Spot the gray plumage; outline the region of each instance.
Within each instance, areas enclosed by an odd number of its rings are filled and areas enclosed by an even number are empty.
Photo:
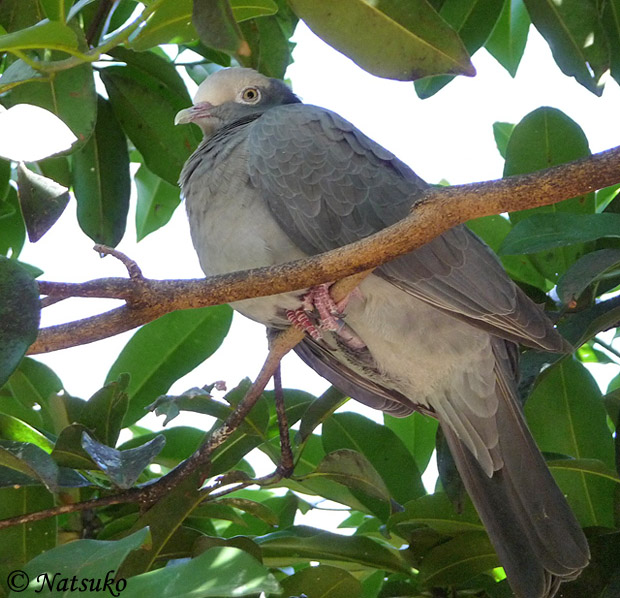
[[[516,342],[551,351],[564,351],[568,346],[539,308],[510,280],[491,251],[465,227],[456,227],[419,249],[376,269],[360,286],[361,296],[353,296],[346,309],[345,328],[363,341],[361,347],[348,343],[342,333],[326,332],[322,341],[306,337],[296,350],[302,359],[319,373],[355,399],[396,416],[405,416],[417,409],[438,418],[465,485],[487,529],[518,598],[547,598],[554,595],[561,581],[576,577],[589,560],[588,546],[580,528],[548,470],[524,422],[516,396]],[[279,81],[268,79],[248,69],[229,69],[211,76],[199,89],[194,106],[178,114],[178,122],[197,122],[205,133],[204,141],[188,161],[180,177],[193,239],[204,272],[209,275],[280,263],[326,251],[363,238],[403,218],[426,183],[396,157],[329,110],[303,104]],[[301,292],[236,302],[235,309],[273,329],[287,326],[286,310],[300,307]]]

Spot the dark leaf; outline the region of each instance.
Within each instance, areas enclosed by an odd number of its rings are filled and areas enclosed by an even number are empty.
[[[163,43],[180,43],[194,40],[198,37],[192,21],[192,0],[164,0],[157,4],[155,11],[150,15],[147,21],[141,28],[136,35],[132,36],[129,44],[132,49],[141,52]]]
[[[115,485],[122,489],[131,488],[142,472],[154,459],[162,449],[165,443],[165,439],[161,434],[156,436],[151,440],[136,448],[120,451],[102,444],[97,441],[87,433],[83,431],[82,438],[82,447],[97,465]]]
[[[326,420],[334,411],[348,400],[346,396],[340,391],[334,387],[330,387],[325,393],[310,405],[302,417],[299,430],[299,442],[304,443],[308,437],[312,434],[315,428]]]
[[[45,234],[58,219],[63,212],[69,201],[69,193],[67,188],[46,177],[28,170],[22,162],[18,167],[18,194],[23,215],[30,242],[35,243]]]
[[[432,75],[443,74],[476,74],[467,52],[457,34],[425,0],[415,0],[405,3],[388,0],[370,3],[359,0],[341,0],[335,3],[328,0],[291,0],[290,5],[298,16],[320,37],[369,72],[378,76],[401,80],[413,80]]]
[[[201,40],[205,45],[231,54],[248,56],[250,52],[249,47],[242,34],[233,14],[230,0],[193,0],[192,22],[195,26]]]
[[[469,55],[473,55],[479,48],[483,46],[493,30],[501,12],[505,0],[445,0],[439,11],[440,16],[457,32]],[[451,81],[453,77],[449,76],[427,77],[415,83],[415,90],[419,97],[423,99],[431,97]]]
[[[504,68],[514,77],[516,73],[526,45],[530,23],[529,15],[522,0],[506,0],[501,15],[490,37],[484,46]]]
[[[100,74],[105,85],[115,114],[125,132],[144,158],[146,166],[154,173],[173,185],[176,185],[183,165],[197,145],[198,137],[192,127],[175,127],[174,119],[178,111],[190,105],[186,93],[180,94],[176,86],[170,88],[167,69],[164,71],[165,77],[161,79],[146,71],[133,66],[113,66],[102,70]]]
[[[558,281],[556,290],[560,299],[564,304],[568,304],[578,299],[585,289],[593,283],[603,278],[613,275],[617,275],[620,264],[620,249],[602,249],[585,255],[575,263],[562,275]]]
[[[614,453],[613,440],[607,424],[605,410],[598,387],[591,375],[578,361],[568,358],[546,370],[524,408],[531,430],[541,451],[564,454],[579,459],[598,459],[612,469],[614,464]],[[555,476],[582,526],[612,526],[612,511],[614,483],[599,476],[586,475],[581,471],[556,471]]]
[[[505,238],[500,248],[500,253],[504,254],[533,253],[596,240],[605,237],[620,237],[620,215],[608,213],[598,214],[546,213],[537,213],[517,223]]]
[[[602,4],[602,16],[601,21],[607,35],[610,50],[611,74],[617,83],[620,81],[620,0],[608,0]]]
[[[73,156],[73,177],[77,208],[78,220],[83,231],[95,242],[110,246],[116,246],[124,236],[131,189],[129,167],[129,158],[126,139],[115,117],[109,102],[99,96],[97,123],[93,134],[83,148]]]
[[[24,267],[12,260],[0,256],[0,386],[4,384],[20,362],[29,346],[36,340],[40,317],[40,304],[37,284]]]
[[[601,77],[609,69],[610,63],[609,49],[606,37],[601,24],[596,0],[564,0],[558,3],[553,0],[524,0],[533,23],[549,44],[557,64],[566,75],[572,76],[585,87],[597,95],[601,95],[603,88]]]
[[[59,472],[58,467],[49,454],[37,446],[33,444],[8,440],[0,440],[0,465],[4,466],[29,476],[30,477],[41,481],[50,492],[58,492],[59,488]]]
[[[396,434],[408,449],[415,461],[419,471],[423,472],[427,467],[435,447],[435,437],[438,423],[434,418],[425,416],[419,413],[415,413],[405,418],[397,418],[384,414],[384,424]]]
[[[357,598],[361,595],[362,587],[360,582],[351,573],[340,568],[327,565],[321,565],[314,567],[308,567],[284,579],[281,584],[286,596],[295,596],[304,594],[310,598]]]
[[[13,187],[9,187],[8,193],[4,200],[0,200],[0,254],[5,255],[10,255],[14,258],[18,257],[22,249],[25,242],[26,233],[25,224],[22,216],[17,193]]]
[[[126,345],[109,371],[106,380],[115,380],[123,372],[130,373],[131,379],[128,390],[130,402],[124,422],[125,426],[132,424],[146,414],[145,407],[167,391],[172,383],[190,371],[207,358],[218,348],[228,331],[233,311],[227,306],[217,306],[179,311],[168,314],[141,328]]]

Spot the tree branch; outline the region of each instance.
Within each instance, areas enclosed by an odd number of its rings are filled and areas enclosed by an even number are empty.
[[[116,278],[101,279],[80,283],[39,282],[41,293],[53,297],[92,297],[125,299],[126,305],[97,316],[40,330],[39,338],[29,349],[30,354],[52,351],[96,341],[142,325],[174,310],[200,307],[286,292],[336,280],[377,266],[423,245],[447,230],[473,218],[547,205],[620,182],[620,146],[583,159],[533,173],[487,182],[448,187],[429,188],[413,199],[412,213],[400,222],[358,242],[320,255],[280,265],[202,279],[186,280],[132,280]]]

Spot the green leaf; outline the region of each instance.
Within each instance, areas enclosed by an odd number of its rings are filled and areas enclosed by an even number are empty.
[[[620,267],[620,249],[609,248],[596,251],[586,254],[569,268],[558,281],[556,290],[559,298],[566,305],[578,299],[585,289],[593,283],[606,277],[618,275]]]
[[[54,424],[55,418],[59,416],[61,410],[51,403],[50,398],[62,390],[62,383],[56,374],[47,366],[30,358],[24,358],[3,387],[0,390],[0,411],[20,419],[34,427],[54,433],[63,427],[62,423],[57,429]]]
[[[125,426],[132,424],[146,414],[144,409],[158,396],[164,394],[172,383],[187,373],[211,355],[220,345],[228,331],[233,311],[226,305],[196,309],[191,309],[170,313],[143,327],[135,334],[122,351],[108,373],[106,382],[117,379],[121,373],[126,372],[132,375],[128,391],[130,402],[124,421]]]
[[[348,449],[342,449],[328,453],[312,475],[320,475],[351,488],[362,491],[370,496],[386,501],[390,501],[390,494],[384,482],[377,472],[365,457],[358,452]]]
[[[0,78],[0,93],[3,93],[21,84],[34,81],[44,78],[44,74],[40,71],[34,69],[22,60],[18,58],[5,69]]]
[[[430,586],[443,585],[455,585],[468,580],[481,573],[498,566],[498,558],[485,531],[474,531],[464,533],[434,548],[426,555],[419,569],[422,580]]]
[[[120,540],[112,541],[106,541],[86,539],[74,541],[57,547],[44,553],[30,561],[23,569],[30,579],[37,581],[26,588],[19,596],[29,598],[38,598],[42,592],[49,589],[47,585],[43,586],[45,578],[41,576],[41,572],[48,572],[50,583],[54,574],[61,578],[66,578],[70,580],[74,576],[78,579],[112,580],[108,587],[121,595],[124,584],[119,580],[114,582],[114,573],[130,552],[137,549],[149,541],[149,529],[142,529]]]
[[[21,0],[3,0],[0,4],[0,24],[9,32],[21,30],[37,23],[45,17],[39,2],[24,2]]]
[[[46,452],[51,453],[53,447],[53,443],[47,437],[31,426],[17,418],[4,414],[0,414],[0,438],[2,439],[29,443],[37,446]]]
[[[524,253],[528,254],[592,241],[606,237],[620,237],[620,215],[608,213],[597,214],[545,213],[539,213],[518,222],[507,235],[500,248],[500,254],[517,254]]]
[[[516,125],[512,123],[502,122],[495,122],[493,125],[493,132],[495,141],[500,154],[505,160],[506,156],[506,151],[509,139]]]
[[[115,117],[109,102],[98,96],[98,116],[94,132],[87,143],[73,157],[73,173],[78,219],[81,228],[94,242],[116,247],[124,235],[131,191],[131,185],[129,169],[129,158],[126,139]]]
[[[620,478],[616,472],[601,461],[597,459],[555,459],[555,460],[546,461],[551,471],[556,471],[565,470],[576,471],[610,480],[616,483],[620,483]]]
[[[423,472],[427,467],[435,447],[435,439],[438,423],[434,418],[428,417],[418,413],[414,413],[406,418],[398,418],[383,414],[384,424],[396,434],[408,449],[415,461],[419,471]]]
[[[278,11],[278,5],[272,0],[230,0],[230,4],[233,16],[236,22],[240,22],[258,17],[270,16],[276,14]]]
[[[28,348],[37,338],[40,316],[40,304],[37,284],[24,267],[12,260],[0,256],[0,386],[4,384],[24,356]]]
[[[483,531],[484,528],[471,502],[465,501],[462,509],[458,513],[446,494],[441,491],[431,495],[427,495],[406,503],[404,511],[396,513],[390,516],[388,523],[388,530],[396,529],[401,536],[406,538],[413,530],[418,528],[422,525],[427,526],[441,534],[454,535],[466,532]]]
[[[295,45],[290,40],[298,20],[296,15],[292,12],[285,0],[278,0],[279,9],[277,14],[273,16],[265,16],[240,22],[241,31],[249,47],[249,55],[237,55],[237,60],[244,66],[253,68],[269,77],[284,78],[288,66],[292,61],[292,51]]]
[[[82,435],[89,432],[88,428],[79,423],[72,423],[64,428],[60,433],[57,439],[51,455],[55,462],[62,467],[91,470],[96,470],[97,466],[85,451],[82,446]]]
[[[325,563],[356,563],[365,567],[397,572],[410,573],[410,569],[397,552],[365,536],[344,536],[305,526],[295,526],[285,530],[274,532],[254,539],[261,547],[265,564],[272,566],[284,566],[310,560],[315,560]]]
[[[59,488],[59,472],[58,467],[49,454],[37,446],[33,444],[8,440],[0,440],[0,465],[4,466],[24,474],[30,477],[41,481],[50,492],[58,492]]]
[[[231,3],[227,0],[195,0],[193,3],[192,20],[202,42],[209,47],[232,54],[249,55],[249,48],[234,17]]]
[[[124,416],[127,410],[128,402],[127,387],[129,383],[129,375],[121,374],[118,381],[110,382],[94,394],[85,404],[78,422],[90,430],[94,438],[108,446],[115,446],[118,438]]]
[[[71,149],[75,150],[82,146],[90,138],[95,125],[97,109],[97,102],[95,90],[92,65],[88,63],[69,69],[57,72],[44,81],[37,80],[20,85],[10,90],[6,95],[3,101],[7,107],[25,103],[39,106],[51,112],[60,118],[71,130],[78,139]]]
[[[82,437],[82,447],[96,464],[117,487],[124,489],[132,487],[142,472],[154,459],[162,449],[165,443],[165,438],[160,434],[137,448],[120,451],[102,444],[97,441],[84,431]]]
[[[470,56],[483,46],[493,30],[501,12],[505,0],[445,0],[442,4],[438,14],[457,32]],[[451,81],[454,77],[446,76],[430,77],[415,83],[415,89],[418,96],[422,99],[431,97]]]
[[[278,517],[270,507],[266,504],[248,499],[236,497],[224,497],[219,499],[216,504],[220,506],[229,506],[232,508],[240,510],[262,521],[272,527],[277,526],[279,521]],[[196,515],[203,507],[199,507],[192,515]],[[212,503],[208,503],[203,506],[207,507]]]
[[[65,8],[70,7],[74,0],[39,0],[46,15],[50,20],[61,21],[65,21]]]
[[[530,428],[541,451],[569,455],[578,459],[598,459],[612,469],[614,462],[613,440],[607,425],[605,409],[601,400],[601,394],[596,383],[584,366],[574,359],[565,359],[547,370],[525,406],[525,411]],[[555,477],[567,498],[580,523],[584,526],[613,526],[613,498],[614,482],[586,474],[582,471],[560,471],[555,470]]]
[[[524,117],[513,130],[507,145],[504,176],[527,173],[586,157],[590,155],[587,139],[579,125],[559,110],[542,106]],[[532,262],[543,276],[553,282],[575,261],[587,250],[584,246],[578,245],[574,247],[543,252],[531,257]],[[512,223],[516,223],[535,214],[564,212],[577,213],[593,213],[596,209],[594,195],[590,193],[551,205],[519,212],[513,212],[509,216]]]
[[[289,0],[294,11],[318,36],[374,75],[401,80],[413,80],[430,75],[443,74],[460,74],[473,75],[475,71],[460,39],[453,29],[441,18],[427,1],[419,0],[403,3],[392,0],[381,0],[371,4],[362,0],[341,0],[337,3],[326,0]]]
[[[596,0],[565,0],[558,2],[551,0],[524,0],[533,23],[548,43],[558,66],[566,75],[575,77],[578,82],[597,95],[601,95],[603,88],[601,77],[610,67],[609,47],[599,18]]]
[[[78,40],[74,31],[69,27],[57,21],[48,21],[11,33],[0,36],[0,52],[41,48],[52,49],[71,52],[77,50],[78,46]]]
[[[501,15],[490,37],[484,46],[504,68],[514,77],[516,73],[526,45],[530,24],[529,14],[522,0],[506,0]]]
[[[11,255],[12,259],[18,257],[22,249],[25,242],[26,233],[25,226],[22,215],[16,190],[10,186],[5,200],[0,200],[0,254],[5,255]]]
[[[57,540],[57,519],[52,517],[41,521],[32,521],[0,530],[0,546],[2,546],[2,559],[0,559],[0,594],[1,594],[9,573],[18,569],[23,569],[25,564],[39,555],[54,548]],[[47,489],[40,487],[22,487],[20,488],[6,488],[0,489],[0,519],[21,515],[54,507],[54,497]]]
[[[466,223],[469,228],[482,239],[498,254],[503,242],[512,228],[510,221],[501,215],[491,215],[471,220]],[[501,263],[513,280],[521,281],[541,289],[546,292],[552,287],[534,265],[528,255],[521,254],[513,256],[500,255]]]
[[[152,595],[160,598],[199,597],[219,597],[254,596],[262,592],[279,594],[281,588],[272,573],[258,561],[243,550],[229,546],[227,547],[214,547],[193,559],[167,566],[163,568],[131,578],[128,587],[132,589],[125,595],[135,597]]]
[[[21,162],[18,167],[18,195],[30,242],[35,243],[45,234],[58,219],[63,212],[69,201],[69,193],[67,188],[46,177],[42,176],[27,169]]]
[[[183,165],[196,146],[198,140],[192,127],[175,127],[174,120],[176,113],[189,104],[186,93],[182,95],[168,85],[168,77],[158,78],[133,66],[113,66],[101,70],[100,75],[105,85],[115,114],[125,132],[144,158],[146,166],[155,174],[161,177],[171,184],[176,185]]]
[[[180,188],[155,175],[142,164],[134,177],[137,190],[136,225],[137,241],[141,240],[149,234],[160,228],[168,222],[180,202]]]
[[[383,479],[392,496],[402,504],[426,493],[421,481],[420,474],[413,458],[398,436],[391,430],[360,415],[352,413],[341,413],[333,416],[323,424],[323,445],[327,453],[340,449],[353,449],[364,455]]]
[[[620,81],[620,0],[609,0],[603,3],[601,21],[607,35],[610,50],[611,70],[611,74],[617,83]]]
[[[311,403],[302,417],[299,429],[299,443],[305,443],[306,439],[310,437],[316,427],[326,421],[329,416],[339,407],[345,403],[348,399],[341,391],[332,386],[326,391],[315,401]]]
[[[192,22],[192,0],[163,0],[149,17],[145,25],[140,28],[137,33],[130,37],[129,44],[132,49],[141,52],[165,43],[180,43],[197,39],[197,33]]]
[[[351,573],[340,568],[327,565],[321,565],[314,567],[308,567],[286,578],[281,582],[285,596],[294,596],[305,594],[311,598],[357,598],[361,595],[362,587],[360,582]]]

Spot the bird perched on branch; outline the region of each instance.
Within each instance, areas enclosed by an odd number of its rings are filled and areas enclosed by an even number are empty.
[[[377,268],[343,303],[333,304],[326,284],[305,291],[240,301],[233,306],[245,315],[273,329],[295,324],[308,332],[295,351],[320,374],[356,400],[396,416],[405,416],[417,409],[437,417],[466,488],[483,521],[516,596],[520,598],[551,598],[562,581],[575,578],[589,561],[589,549],[581,529],[551,475],[525,423],[516,394],[517,343],[549,351],[566,351],[567,344],[540,309],[511,281],[489,248],[466,228],[459,225],[420,248]],[[416,196],[428,186],[410,168],[334,112],[304,104],[282,83],[249,69],[235,68],[213,73],[199,87],[193,106],[177,114],[177,123],[197,123],[205,139],[184,166],[180,182],[186,202],[192,238],[204,272],[211,275],[276,264],[327,251],[361,239],[406,217]]]

